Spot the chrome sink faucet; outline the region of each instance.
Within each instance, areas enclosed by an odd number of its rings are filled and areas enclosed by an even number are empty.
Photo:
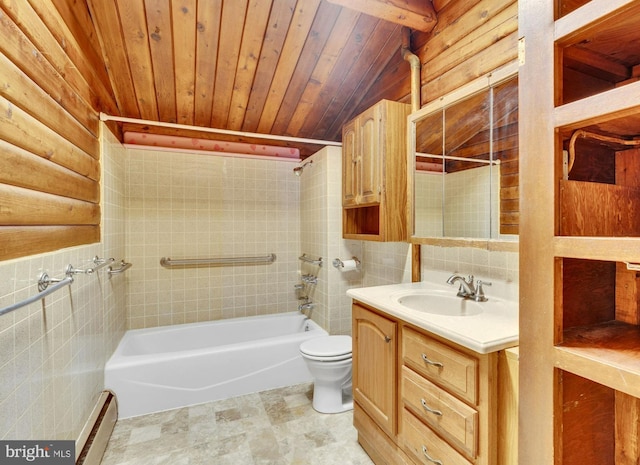
[[[474,285],[474,279],[473,275],[470,275],[467,280],[463,277],[459,275],[455,274],[448,278],[447,284],[452,285],[459,281],[459,285],[460,284],[457,296],[465,298],[472,298],[475,296],[476,292]]]
[[[488,300],[484,293],[482,286],[485,285],[491,285],[491,282],[484,282],[480,280],[477,281],[477,285],[474,284],[474,276],[471,275],[466,279],[458,274],[454,274],[447,279],[447,284],[452,285],[459,281],[459,288],[457,296],[467,299],[471,299],[480,302],[484,302]]]

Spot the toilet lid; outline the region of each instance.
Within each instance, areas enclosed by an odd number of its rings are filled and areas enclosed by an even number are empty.
[[[300,344],[300,351],[307,355],[315,357],[335,357],[347,355],[350,355],[352,351],[352,338],[349,336],[323,336],[319,337],[313,338]]]

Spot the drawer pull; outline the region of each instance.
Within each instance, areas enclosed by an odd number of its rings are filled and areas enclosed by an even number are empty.
[[[444,366],[442,363],[433,361],[428,358],[426,354],[422,353],[422,358],[427,364],[441,368],[445,367]]]
[[[428,453],[427,447],[423,445],[422,448],[423,453],[428,461],[438,465],[443,465],[443,462],[440,460],[435,459],[431,457]]]
[[[385,337],[384,338],[386,343],[389,343],[391,341],[391,337],[385,335]]]
[[[424,399],[421,399],[421,403],[424,409],[428,412],[438,416],[442,416],[443,415],[442,411],[429,407]]]

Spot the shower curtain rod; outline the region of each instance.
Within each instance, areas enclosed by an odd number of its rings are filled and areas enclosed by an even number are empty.
[[[113,116],[100,112],[100,121],[113,121],[117,122],[139,124],[177,129],[192,130],[210,133],[247,137],[252,137],[271,140],[277,140],[289,142],[305,143],[312,144],[330,146],[342,146],[341,142],[303,138],[257,133],[229,130],[212,128],[206,127],[154,121],[132,118]]]

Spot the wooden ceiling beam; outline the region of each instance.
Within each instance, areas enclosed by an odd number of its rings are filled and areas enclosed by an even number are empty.
[[[421,31],[426,32],[430,32],[435,26],[437,17],[431,0],[328,0],[329,2],[367,14],[374,16],[380,19]]]

